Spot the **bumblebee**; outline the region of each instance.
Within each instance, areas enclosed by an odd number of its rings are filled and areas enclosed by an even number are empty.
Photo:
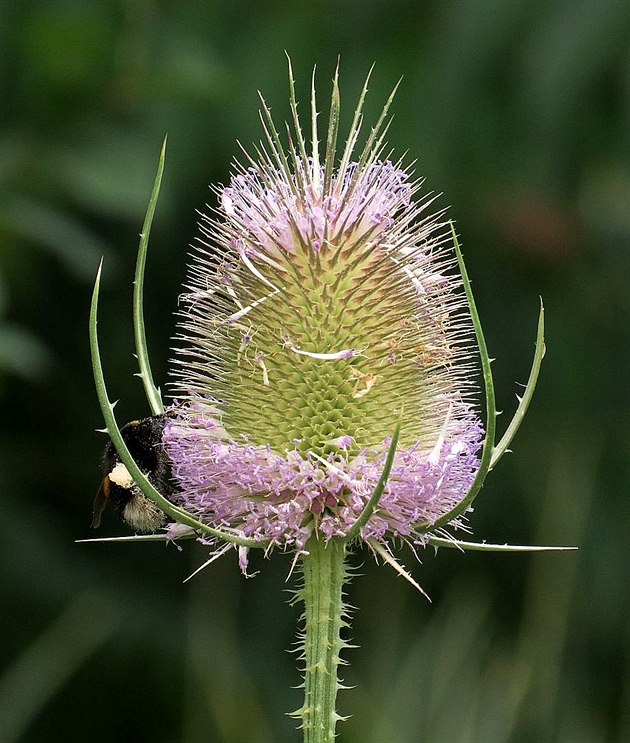
[[[102,461],[104,476],[94,501],[93,507],[92,528],[99,528],[102,514],[109,500],[122,519],[137,533],[150,533],[155,531],[165,523],[166,517],[163,511],[143,494],[122,462],[112,442],[110,440],[105,449]],[[121,435],[133,458],[155,488],[167,498],[175,491],[171,476],[170,462],[161,439],[167,415],[162,414],[130,422],[121,428]]]

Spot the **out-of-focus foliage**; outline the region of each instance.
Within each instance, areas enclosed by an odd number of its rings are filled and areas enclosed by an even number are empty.
[[[254,564],[261,574],[246,583],[230,555],[184,586],[181,581],[206,557],[201,546],[75,545],[74,539],[89,537],[91,502],[99,480],[98,462],[104,441],[88,363],[87,318],[90,284],[101,254],[105,259],[100,331],[110,385],[121,421],[148,413],[132,357],[131,284],[138,235],[163,134],[169,133],[167,169],[152,238],[146,287],[147,327],[156,378],[163,384],[188,245],[195,233],[195,208],[213,199],[206,184],[225,180],[237,145],[259,139],[256,90],[261,89],[279,119],[288,113],[284,48],[291,54],[304,101],[314,63],[323,95],[340,53],[343,100],[353,101],[370,64],[376,61],[367,114],[374,114],[402,73],[389,142],[399,151],[408,150],[431,189],[444,192],[458,225],[493,357],[499,400],[510,411],[532,354],[539,293],[546,299],[548,348],[536,400],[513,448],[487,482],[471,521],[477,539],[580,544],[579,554],[512,556],[444,552],[406,561],[434,601],[430,606],[389,570],[356,555],[361,574],[351,584],[350,602],[357,607],[346,681],[358,687],[341,695],[341,712],[353,715],[340,731],[343,742],[605,743],[630,739],[629,513],[630,367],[630,10],[619,0],[357,1],[290,3],[57,0],[5,1],[0,7],[0,467],[2,541],[0,728],[5,741],[202,741],[264,743],[297,739],[285,712],[300,705],[294,659],[288,654],[298,618],[283,593],[291,559],[281,556]],[[101,533],[118,534],[123,529],[110,514]]]

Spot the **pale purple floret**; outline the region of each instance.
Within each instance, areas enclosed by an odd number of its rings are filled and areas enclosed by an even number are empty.
[[[281,171],[275,171],[271,178],[253,167],[232,177],[230,185],[218,192],[222,211],[229,220],[233,232],[243,238],[233,246],[242,253],[253,255],[260,247],[269,253],[279,249],[294,253],[296,246],[296,231],[303,243],[316,250],[320,249],[324,240],[338,233],[351,234],[356,240],[368,234],[377,235],[391,226],[395,213],[410,204],[413,191],[407,173],[388,161],[376,161],[358,171],[358,163],[350,163],[342,175],[333,175],[332,183],[326,194],[310,192],[308,199],[296,190],[301,180],[313,181],[317,167],[320,183],[324,178],[324,167],[314,165],[309,157],[309,172],[287,178]]]
[[[245,536],[302,551],[315,525],[325,537],[345,536],[360,514],[380,478],[390,441],[386,440],[370,451],[363,451],[349,460],[342,453],[328,456],[326,465],[312,455],[302,455],[295,449],[279,454],[269,448],[218,437],[226,433],[212,416],[197,413],[186,420],[169,419],[164,432],[164,440],[173,468],[173,474],[181,488],[181,505],[207,524],[237,528]],[[470,415],[451,423],[448,433],[429,451],[416,446],[397,450],[390,476],[376,512],[362,530],[361,537],[382,540],[387,536],[398,536],[419,544],[425,543],[417,526],[430,524],[462,499],[471,487],[479,464],[477,456],[483,434],[482,426],[476,417]]]

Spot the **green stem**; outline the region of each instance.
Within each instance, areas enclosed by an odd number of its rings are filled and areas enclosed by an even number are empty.
[[[304,743],[330,743],[334,740],[336,723],[340,718],[335,709],[336,693],[340,687],[337,671],[340,662],[340,654],[345,644],[341,637],[341,629],[346,626],[346,610],[343,603],[342,590],[348,575],[344,565],[345,545],[342,540],[332,539],[327,543],[313,536],[307,544],[308,554],[302,560],[304,586],[298,597],[304,601],[304,621],[305,695],[304,706],[299,710],[304,734]]]

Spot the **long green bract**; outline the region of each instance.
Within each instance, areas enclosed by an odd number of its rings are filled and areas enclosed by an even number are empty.
[[[550,546],[528,545],[515,545],[503,544],[503,545],[462,541],[454,539],[440,538],[433,535],[429,537],[428,543],[436,548],[441,547],[459,549],[463,551],[481,551],[504,552],[536,552],[559,551],[571,551],[579,549],[575,546]]]
[[[486,343],[468,275],[455,230],[451,223],[454,246],[465,293],[479,351],[485,389],[486,409],[486,433],[483,445],[480,465],[472,485],[466,496],[452,508],[433,523],[425,526],[424,531],[432,531],[448,523],[466,511],[479,492],[489,471],[494,448],[496,428],[496,407],[494,387],[491,366],[491,360],[488,354]]]
[[[394,431],[384,466],[380,478],[370,498],[364,507],[357,519],[347,532],[346,539],[351,540],[357,537],[360,531],[366,524],[374,512],[378,504],[386,486],[393,463],[401,428],[402,420],[402,414],[398,422]]]
[[[165,136],[162,146],[155,178],[141,233],[136,264],[133,299],[133,321],[136,353],[140,371],[139,375],[142,381],[147,399],[153,415],[160,415],[164,410],[160,392],[154,383],[149,361],[145,329],[143,309],[143,297],[144,275],[150,232],[159,194],[164,167],[166,144],[167,140]]]
[[[167,542],[174,542],[198,537],[195,531],[191,532],[181,536],[175,536],[171,537],[165,533],[158,533],[135,535],[130,535],[111,537],[106,537],[76,540],[75,543],[95,543],[118,542],[150,542],[154,541]]]
[[[489,469],[491,471],[506,451],[519,428],[526,413],[534,393],[538,378],[542,360],[545,354],[544,329],[544,307],[541,301],[537,330],[536,346],[531,369],[523,396],[519,400],[519,405],[510,423],[503,436],[493,451]]]
[[[267,544],[211,527],[198,521],[183,510],[175,506],[157,491],[140,469],[131,455],[119,429],[107,391],[101,361],[97,332],[97,323],[98,301],[102,261],[97,273],[92,297],[90,313],[89,330],[92,364],[97,395],[108,433],[117,452],[136,484],[147,497],[169,516],[178,522],[188,525],[200,534],[224,540],[247,548],[266,548]]]

